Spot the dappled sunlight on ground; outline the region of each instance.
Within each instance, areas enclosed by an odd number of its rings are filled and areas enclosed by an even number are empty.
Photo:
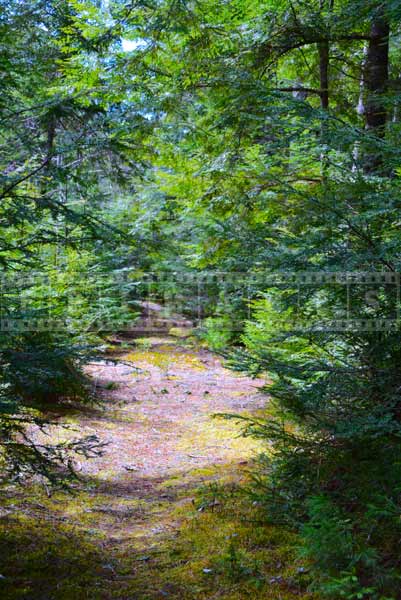
[[[221,412],[249,414],[262,410],[268,398],[259,391],[264,382],[233,374],[224,367],[220,359],[207,351],[180,346],[170,340],[157,339],[120,353],[117,360],[107,359],[87,367],[104,405],[62,418],[74,424],[81,435],[96,434],[107,443],[103,456],[77,464],[82,480],[72,494],[58,492],[49,497],[38,487],[31,488],[28,493],[13,488],[8,491],[1,513],[2,551],[7,548],[8,556],[2,567],[3,598],[37,600],[66,599],[142,599],[171,598],[180,599],[299,598],[303,584],[296,575],[298,569],[291,550],[293,535],[255,521],[257,510],[233,494],[259,447],[256,441],[240,437],[239,423],[212,417]],[[49,432],[56,441],[67,435],[65,430],[54,425]]]

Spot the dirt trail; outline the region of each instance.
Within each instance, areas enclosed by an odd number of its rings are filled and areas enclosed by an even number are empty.
[[[148,553],[157,555],[161,544],[175,536],[188,512],[193,511],[195,490],[201,485],[238,480],[238,465],[244,465],[255,452],[256,441],[241,438],[239,424],[212,417],[219,412],[250,413],[266,405],[266,395],[259,390],[264,382],[233,373],[224,367],[221,359],[204,349],[187,348],[179,339],[166,337],[142,339],[142,346],[132,343],[132,347],[109,360],[90,365],[87,369],[103,402],[103,408],[78,417],[79,434],[97,434],[107,445],[103,456],[80,464],[81,475],[94,485],[92,491],[79,494],[72,503],[59,502],[62,515],[94,535],[101,536],[103,549],[117,559],[113,581],[118,590],[115,597],[126,598],[120,587],[138,578],[138,568],[121,576],[121,564],[126,558],[127,552],[146,553],[144,563],[139,563],[142,570],[150,568]],[[159,598],[165,596],[157,590],[153,593],[134,595],[133,598]],[[182,592],[175,594],[170,591],[169,597],[179,597]]]
[[[219,358],[206,350],[187,347],[183,341],[167,337],[128,341],[126,348],[110,359],[89,365],[87,369],[102,400],[101,406],[63,415],[61,420],[75,428],[79,435],[95,434],[107,443],[104,456],[81,462],[79,469],[83,480],[72,495],[61,491],[48,498],[43,490],[25,490],[11,489],[0,519],[0,554],[7,558],[2,563],[1,598],[7,600],[160,600],[167,598],[182,600],[305,599],[312,598],[297,585],[292,535],[278,528],[255,522],[254,507],[231,493],[258,447],[255,441],[241,437],[239,423],[213,418],[213,414],[223,412],[251,414],[265,406],[267,397],[259,389],[265,382],[236,374],[226,369]],[[49,433],[56,442],[72,435],[62,427],[54,426]]]
[[[80,419],[80,425],[85,430],[98,433],[108,445],[104,457],[83,464],[83,472],[96,474],[105,481],[124,481],[127,485],[138,477],[170,478],[174,474],[185,475],[194,468],[216,466],[238,460],[243,460],[255,444],[233,436],[233,425],[213,418],[213,414],[223,412],[243,413],[255,410],[265,405],[267,397],[258,390],[263,381],[240,376],[224,368],[220,359],[206,350],[194,350],[178,346],[174,339],[146,339],[147,349],[137,349],[122,355],[116,364],[109,361],[90,366],[88,370],[103,399],[106,409],[98,418]]]

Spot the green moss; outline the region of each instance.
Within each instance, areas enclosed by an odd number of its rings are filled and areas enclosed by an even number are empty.
[[[158,348],[158,350],[137,350],[124,356],[125,360],[138,364],[145,363],[149,365],[157,367],[163,370],[166,370],[170,367],[200,370],[205,370],[205,366],[201,362],[195,354],[172,351],[170,347],[167,352],[163,351],[163,348]]]
[[[189,328],[177,327],[171,327],[169,331],[169,335],[170,335],[177,338],[186,338],[191,336],[193,331],[193,330]]]
[[[67,523],[58,521],[54,518],[34,518],[24,514],[17,517],[2,519],[0,525],[0,553],[2,557],[1,572],[4,578],[0,583],[0,595],[3,600],[25,599],[46,600],[53,598],[60,600],[68,600],[88,597],[88,590],[92,589],[93,593],[91,597],[95,600],[102,597],[98,584],[105,578],[106,559],[101,552],[101,545],[89,536],[71,526]]]
[[[161,591],[173,598],[186,600],[197,598],[205,600],[216,597],[228,600],[235,598],[302,600],[310,600],[314,597],[307,593],[297,575],[297,566],[294,554],[295,536],[291,532],[264,525],[254,525],[254,515],[247,506],[236,499],[230,503],[222,503],[212,510],[200,512],[189,503],[174,512],[183,519],[175,537],[165,540],[154,553],[150,550],[148,560],[137,569],[135,580],[130,581],[127,592],[138,598],[158,598]],[[275,544],[277,537],[281,538],[281,544]]]
[[[13,490],[4,502],[4,515],[0,522],[0,546],[2,585],[1,598],[5,600],[29,599],[42,600],[118,599],[137,598],[141,600],[168,597],[178,600],[221,598],[225,600],[240,599],[310,600],[314,597],[305,591],[297,573],[298,565],[294,551],[297,539],[293,533],[282,528],[265,525],[252,506],[235,493],[235,487],[206,482],[220,481],[224,472],[238,479],[238,468],[234,465],[219,465],[215,467],[194,469],[185,475],[178,473],[152,487],[144,498],[122,495],[110,484],[98,483],[76,491],[75,495],[59,492],[49,499],[40,488],[29,489],[29,499]],[[201,489],[192,486],[203,477],[206,483]],[[9,510],[19,511],[19,516],[6,515]]]

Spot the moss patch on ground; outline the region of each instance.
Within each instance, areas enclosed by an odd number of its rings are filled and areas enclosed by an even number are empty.
[[[0,593],[2,600],[15,600],[147,599],[172,598],[176,600],[219,598],[225,600],[241,599],[310,600],[314,597],[306,591],[308,580],[303,563],[298,563],[295,552],[296,537],[292,532],[266,524],[253,506],[238,493],[235,477],[236,468],[227,466],[229,483],[221,484],[211,479],[212,473],[204,473],[205,483],[200,489],[188,488],[179,481],[168,487],[169,494],[163,494],[167,486],[157,484],[146,498],[117,497],[110,489],[93,488],[80,491],[73,495],[59,493],[50,499],[38,489],[31,489],[28,502],[25,494],[5,500],[0,521],[0,562],[1,566]],[[194,472],[195,477],[203,474]]]
[[[172,350],[170,346],[163,347],[159,346],[157,350],[145,349],[139,349],[125,355],[124,359],[135,364],[141,364],[145,363],[149,365],[157,367],[163,370],[167,369],[171,366],[178,366],[181,368],[187,368],[205,370],[205,366],[200,361],[196,354],[187,352],[185,353]]]

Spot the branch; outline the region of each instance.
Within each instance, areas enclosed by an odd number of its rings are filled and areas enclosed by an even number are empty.
[[[326,90],[324,89],[310,88],[299,86],[294,86],[296,87],[291,87],[275,88],[275,91],[284,92],[305,92],[319,95],[323,94]]]
[[[17,186],[36,174],[41,170],[48,165],[50,158],[51,157],[47,157],[38,167],[23,177],[13,183],[6,188],[0,194],[0,199],[5,197]]]
[[[316,32],[316,35],[310,35],[308,31],[308,35],[304,36],[300,39],[300,34],[297,39],[291,42],[291,39],[287,40],[281,47],[278,43],[276,46],[269,43],[264,44],[258,49],[261,51],[266,50],[270,50],[270,52],[277,52],[279,56],[280,56],[292,50],[299,49],[305,46],[327,42],[332,43],[343,41],[368,41],[371,39],[370,35],[354,33],[329,37],[331,36],[323,36]],[[289,37],[291,32],[286,32]]]

